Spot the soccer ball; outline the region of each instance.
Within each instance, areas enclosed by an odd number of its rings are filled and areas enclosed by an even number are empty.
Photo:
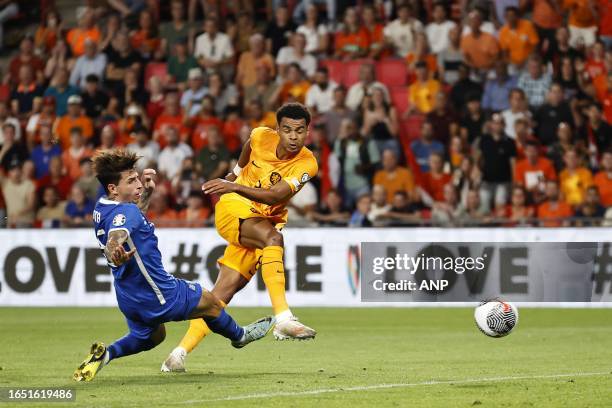
[[[475,310],[474,316],[476,324],[480,331],[486,335],[492,337],[502,337],[508,335],[518,323],[519,316],[517,308],[511,303],[499,300],[488,300],[481,303]]]

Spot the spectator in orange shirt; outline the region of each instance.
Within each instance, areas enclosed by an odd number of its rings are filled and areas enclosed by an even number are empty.
[[[549,61],[552,50],[556,47],[556,30],[562,26],[563,21],[563,17],[560,12],[560,8],[558,2],[549,0],[533,0],[532,20],[536,27],[539,36],[541,40],[541,51],[545,53],[545,59]]]
[[[287,79],[283,85],[278,88],[275,93],[269,98],[279,105],[289,102],[298,102],[304,104],[306,94],[311,85],[309,81],[304,78],[304,74],[300,67],[296,62],[289,65],[287,73]]]
[[[428,71],[426,63],[421,61],[416,64],[416,80],[408,89],[410,105],[407,112],[403,115],[406,117],[410,114],[416,112],[423,114],[427,114],[433,110],[436,94],[440,91],[441,87],[440,82],[434,79],[428,78]]]
[[[61,34],[62,30],[61,15],[55,10],[51,9],[46,12],[42,22],[35,33],[34,40],[36,49],[40,51],[40,55],[45,55],[51,52]]]
[[[200,113],[196,116],[190,119],[193,129],[191,139],[191,146],[196,153],[208,144],[208,129],[212,126],[220,130],[223,126],[223,121],[215,116],[214,107],[214,97],[207,95],[202,99],[202,103]]]
[[[575,206],[581,204],[584,200],[586,189],[593,184],[593,180],[591,171],[585,167],[581,166],[578,154],[575,149],[571,149],[565,152],[564,159],[566,168],[559,174],[560,188],[568,204]]]
[[[141,55],[145,58],[152,58],[160,48],[161,41],[157,27],[157,24],[154,20],[150,11],[145,9],[139,13],[138,30],[131,33],[131,42],[132,48],[140,52]]]
[[[521,224],[523,225],[529,222],[531,218],[535,216],[535,210],[531,205],[527,205],[527,192],[523,186],[514,186],[512,190],[511,199],[511,203],[508,205],[499,207],[497,210],[497,217],[507,218],[510,222],[503,225],[505,226],[515,226]]]
[[[156,225],[156,227],[176,227],[177,225],[178,215],[176,211],[169,207],[169,197],[162,192],[156,191],[151,196],[149,209],[146,215],[148,219]]]
[[[513,65],[516,70],[520,70],[529,56],[537,46],[539,42],[539,38],[533,25],[529,20],[519,18],[519,10],[515,7],[507,7],[505,13],[506,24],[501,29],[499,33],[499,40],[500,48],[503,53],[506,60]]]
[[[66,169],[68,176],[73,180],[77,180],[82,174],[80,163],[82,159],[91,157],[93,155],[93,151],[89,148],[85,146],[81,128],[77,127],[71,129],[70,133],[71,143],[70,148],[66,150],[62,153],[62,161]]]
[[[472,67],[479,70],[487,70],[492,68],[499,55],[499,46],[497,41],[494,36],[482,31],[481,28],[483,18],[480,11],[474,9],[469,16],[469,25],[472,32],[462,37],[461,42],[461,49],[464,54],[467,64]]]
[[[97,44],[101,41],[101,34],[95,23],[94,12],[91,8],[87,8],[82,13],[79,19],[79,23],[78,27],[71,29],[67,35],[67,41],[71,48],[72,53],[75,57],[79,57],[85,53],[85,42],[88,38]]]
[[[10,74],[10,81],[15,84],[19,81],[19,74],[21,67],[25,65],[30,66],[34,73],[34,79],[40,82],[43,80],[43,71],[45,67],[45,62],[34,54],[34,44],[32,38],[27,36],[20,42],[19,53],[10,62],[8,71]]]
[[[183,124],[183,115],[180,109],[178,94],[175,92],[171,92],[166,95],[164,102],[164,111],[155,121],[153,129],[153,140],[157,142],[162,150],[167,144],[165,137],[165,129],[170,126],[175,127],[179,132],[181,141],[186,142],[189,138],[189,130]]]
[[[430,76],[433,77],[438,70],[437,59],[436,55],[435,55],[430,52],[430,48],[427,36],[425,32],[420,32],[415,35],[415,47],[414,51],[407,54],[406,61],[409,70],[415,70],[417,62],[425,62]]]
[[[93,124],[92,120],[83,114],[81,105],[82,99],[79,95],[73,95],[68,98],[68,113],[65,115],[57,119],[56,122],[54,131],[62,146],[62,150],[66,150],[70,147],[71,137],[71,130],[74,128],[81,128],[82,135],[88,141],[93,135]]]
[[[252,129],[258,127],[265,126],[273,129],[276,128],[276,117],[274,112],[270,111],[264,111],[262,102],[258,99],[254,99],[249,102],[247,107],[247,111],[249,120],[249,124]]]
[[[370,43],[368,32],[365,27],[360,25],[358,19],[358,15],[354,7],[350,7],[346,9],[344,19],[344,26],[342,30],[336,33],[334,42],[335,52],[335,57],[344,59],[346,60],[360,58],[366,56],[368,52]]]
[[[398,162],[397,153],[391,149],[385,149],[382,154],[382,169],[377,171],[374,176],[373,185],[382,185],[386,191],[387,199],[387,203],[391,203],[393,199],[394,194],[399,191],[405,191],[411,198],[416,199],[416,188],[414,179],[410,170],[402,166],[398,166]]]
[[[375,59],[385,57],[391,55],[391,54],[387,47],[384,36],[384,25],[378,22],[375,7],[369,4],[363,7],[362,15],[363,25],[367,31],[369,38],[369,51],[368,56]]]
[[[595,8],[592,0],[563,0],[563,8],[569,11],[568,26],[570,33],[570,45],[574,48],[578,48],[579,44],[589,48],[596,41],[597,25],[597,17],[595,13]]]
[[[192,228],[203,227],[207,225],[207,220],[210,214],[210,209],[205,206],[201,192],[193,191],[190,194],[187,200],[187,207],[178,213],[177,219],[180,220],[179,225],[182,227],[187,227]]]
[[[443,172],[444,160],[442,154],[436,153],[431,153],[429,160],[430,171],[423,174],[422,179],[422,187],[427,196],[422,197],[423,203],[430,203],[438,201],[444,201],[444,186],[451,182],[451,175]]]
[[[540,221],[540,226],[551,227],[569,226],[569,221],[562,219],[572,217],[574,213],[570,205],[561,199],[559,191],[559,187],[557,181],[551,180],[547,182],[545,192],[547,199],[546,201],[538,206],[537,212],[537,216]]]
[[[612,207],[612,151],[607,151],[602,154],[601,163],[601,168],[599,172],[595,175],[593,183],[598,189],[601,199],[602,204],[607,207]]]
[[[249,51],[243,52],[240,56],[237,67],[236,79],[235,80],[236,84],[243,89],[245,89],[256,84],[257,80],[257,68],[261,66],[267,67],[271,77],[275,77],[275,64],[274,59],[265,49],[265,40],[262,34],[256,33],[251,36],[249,40]]]
[[[514,183],[525,187],[528,192],[536,192],[543,191],[545,186],[545,181],[550,180],[557,180],[557,176],[553,165],[551,161],[541,156],[539,152],[539,146],[536,141],[528,140],[525,144],[524,150],[525,158],[521,160],[517,161],[514,171]]]

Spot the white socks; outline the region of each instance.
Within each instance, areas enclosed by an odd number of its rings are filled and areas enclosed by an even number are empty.
[[[294,316],[293,315],[290,309],[287,310],[280,313],[275,316],[276,320],[277,323],[282,322],[289,319]]]

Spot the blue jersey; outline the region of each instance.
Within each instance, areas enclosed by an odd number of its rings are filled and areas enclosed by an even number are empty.
[[[125,230],[128,234],[128,239],[124,245],[125,251],[136,250],[132,258],[121,266],[116,266],[108,259],[108,263],[112,270],[117,299],[121,310],[125,312],[127,305],[132,308],[140,306],[145,307],[154,315],[158,313],[162,314],[165,308],[173,304],[176,300],[177,279],[164,270],[156,236],[154,225],[148,221],[137,205],[130,203],[121,203],[104,198],[100,198],[96,204],[93,214],[94,225],[96,237],[101,248],[105,248],[109,233],[115,230]]]

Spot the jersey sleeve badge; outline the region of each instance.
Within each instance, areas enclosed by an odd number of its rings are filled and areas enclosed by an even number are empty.
[[[118,227],[123,226],[126,222],[126,216],[123,214],[116,214],[112,222],[113,226]]]

